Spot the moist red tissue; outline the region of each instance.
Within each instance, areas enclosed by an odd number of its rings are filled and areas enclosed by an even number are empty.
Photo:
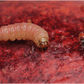
[[[24,22],[28,22],[28,20],[31,20],[32,23],[40,26],[46,30],[48,32],[49,36],[49,46],[47,50],[42,50],[36,46],[36,44],[32,41],[21,40],[21,41],[16,40],[14,41],[0,41],[0,83],[83,83],[84,81],[84,46],[81,45],[78,39],[79,35],[79,33],[84,32],[84,1],[0,1],[0,29],[2,25],[3,26],[6,26],[10,24],[20,23]]]

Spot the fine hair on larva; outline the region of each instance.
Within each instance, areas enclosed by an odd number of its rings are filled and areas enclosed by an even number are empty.
[[[15,39],[20,40],[31,40],[35,42],[38,47],[44,49],[42,48],[47,49],[49,43],[48,39],[49,41],[49,37],[47,31],[42,28],[39,26],[32,23],[28,23],[22,22],[24,23],[19,23],[11,24],[7,26],[2,26],[0,29],[0,41],[8,41],[9,40],[14,41]]]

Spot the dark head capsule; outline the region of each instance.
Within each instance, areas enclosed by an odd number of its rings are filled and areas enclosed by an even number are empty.
[[[49,43],[47,38],[41,38],[39,41],[39,47],[44,49],[45,51],[48,47],[48,45]]]

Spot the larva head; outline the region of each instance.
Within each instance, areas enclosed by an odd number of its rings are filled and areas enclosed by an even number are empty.
[[[45,50],[49,47],[48,46],[49,43],[47,38],[41,38],[39,41],[39,47],[43,49],[44,50]]]
[[[79,38],[80,44],[84,46],[84,33],[80,33],[79,36]]]

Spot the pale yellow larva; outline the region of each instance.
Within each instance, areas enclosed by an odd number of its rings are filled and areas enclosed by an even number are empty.
[[[46,31],[42,28],[39,26],[32,23],[16,23],[11,25],[6,26],[2,26],[0,29],[0,41],[3,41],[1,40],[5,41],[9,40],[14,41],[15,39],[19,40],[23,39],[21,40],[31,40],[35,42],[38,47],[46,49],[48,47],[49,41],[48,42],[49,38],[47,31]]]

